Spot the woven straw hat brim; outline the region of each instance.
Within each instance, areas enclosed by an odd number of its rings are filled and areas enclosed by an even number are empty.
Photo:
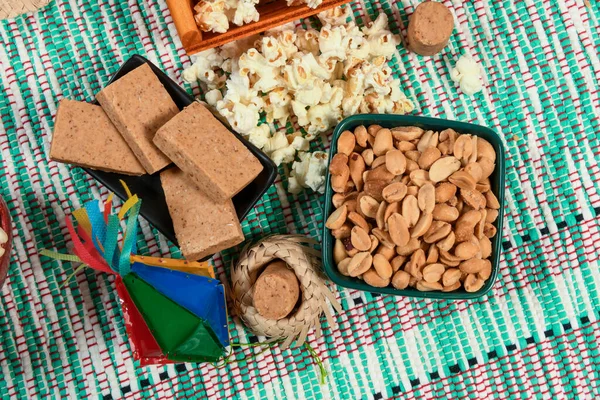
[[[53,0],[0,0],[0,19],[14,18],[19,15],[26,13],[33,12],[46,5],[50,3]]]

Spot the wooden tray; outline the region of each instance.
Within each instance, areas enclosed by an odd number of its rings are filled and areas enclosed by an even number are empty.
[[[201,32],[195,23],[193,7],[199,0],[167,0],[167,4],[184,48],[189,55],[205,50],[222,45],[226,43],[259,33],[283,24],[313,15],[323,11],[349,2],[349,0],[324,0],[319,7],[312,9],[305,5],[288,7],[285,0],[279,0],[268,2],[261,2],[256,6],[260,16],[259,21],[240,26],[230,23],[230,29],[224,33]]]

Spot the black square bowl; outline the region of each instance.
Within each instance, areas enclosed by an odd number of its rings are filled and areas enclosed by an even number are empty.
[[[133,176],[119,174],[84,168],[86,172],[103,184],[123,200],[127,200],[127,195],[119,180],[122,180],[127,184],[133,194],[137,194],[142,201],[140,212],[152,225],[174,244],[178,244],[160,180],[159,171],[151,175]],[[270,158],[248,141],[237,133],[230,129],[233,134],[239,139],[262,164],[263,170],[254,180],[232,199],[239,220],[242,221],[275,180],[277,173],[277,168]],[[148,64],[164,86],[179,109],[182,110],[195,100],[156,66],[142,56],[134,55],[124,63],[112,78],[109,84],[114,82],[141,65]]]

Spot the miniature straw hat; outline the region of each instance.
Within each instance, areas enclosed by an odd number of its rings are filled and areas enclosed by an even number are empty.
[[[286,348],[295,341],[294,347],[302,345],[310,329],[315,328],[317,336],[320,336],[320,316],[324,314],[330,325],[333,326],[333,320],[327,301],[339,312],[343,311],[340,305],[325,283],[324,278],[321,273],[320,253],[313,248],[304,244],[316,244],[314,240],[298,235],[273,235],[265,238],[251,246],[247,246],[241,253],[239,261],[231,270],[232,289],[231,294],[236,314],[242,319],[248,328],[256,334],[270,338],[284,340],[281,348]],[[260,269],[275,259],[283,260],[297,275],[302,291],[302,300],[298,309],[289,316],[279,320],[270,320],[260,315],[253,305],[253,286]]]
[[[0,0],[0,19],[13,18],[21,14],[32,12],[48,4],[52,0]]]

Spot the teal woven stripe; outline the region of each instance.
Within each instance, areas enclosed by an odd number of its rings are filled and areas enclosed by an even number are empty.
[[[499,282],[488,297],[470,302],[441,302],[392,298],[340,289],[339,295],[346,314],[334,316],[334,327],[323,324],[324,338],[309,337],[311,344],[323,358],[330,377],[322,387],[306,350],[271,350],[252,358],[259,350],[236,349],[233,362],[224,368],[192,364],[142,368],[133,360],[112,278],[85,270],[61,290],[71,266],[36,257],[37,247],[68,251],[64,214],[91,199],[106,199],[107,191],[78,168],[69,168],[46,160],[58,99],[66,97],[90,101],[129,55],[144,54],[180,83],[183,66],[190,64],[177,39],[164,0],[83,2],[57,0],[39,14],[0,23],[0,61],[7,72],[0,79],[1,158],[0,192],[9,202],[17,236],[9,278],[0,301],[0,361],[4,372],[0,397],[33,398],[97,397],[130,398],[361,398],[420,397],[519,398],[594,398],[600,396],[600,338],[597,333],[600,304],[598,270],[600,196],[599,89],[596,77],[600,39],[597,28],[600,13],[574,1],[546,3],[483,2],[449,3],[459,25],[444,52],[438,57],[422,58],[400,49],[389,64],[421,114],[486,124],[503,134],[507,152],[507,198],[503,253]],[[322,196],[314,194],[287,195],[285,176],[271,188],[242,224],[248,241],[268,234],[292,231],[319,238],[322,221]],[[354,18],[363,25],[385,11],[394,33],[403,33],[418,0],[351,3]],[[485,66],[487,89],[471,99],[464,96],[448,76],[455,58],[468,52]],[[136,242],[142,254],[181,256],[179,251],[143,220]],[[216,272],[224,278],[242,245],[215,258]],[[261,340],[242,330],[234,317],[229,324],[234,342]],[[328,147],[327,138],[310,144],[314,150]],[[197,85],[183,85],[195,95],[202,93]],[[319,27],[316,17],[304,24]]]

